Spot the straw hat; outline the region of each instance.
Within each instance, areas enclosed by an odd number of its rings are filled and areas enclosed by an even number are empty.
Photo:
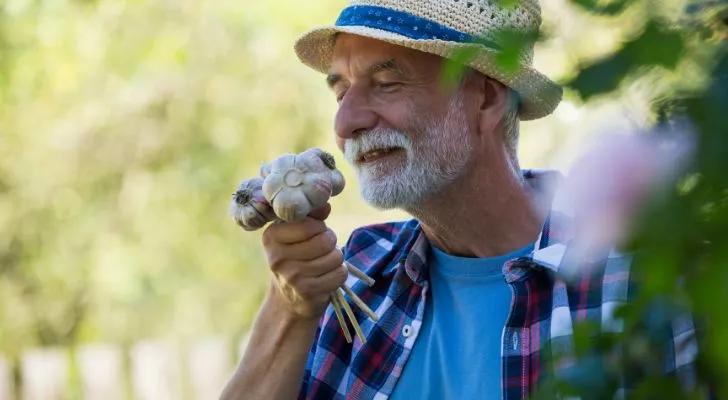
[[[492,39],[495,31],[505,29],[523,32],[537,32],[541,23],[540,5],[537,0],[518,0],[514,6],[505,8],[498,5],[502,0],[350,0],[348,5],[341,13],[334,26],[316,28],[302,35],[295,43],[295,51],[302,62],[320,72],[327,73],[331,63],[336,34],[342,32],[368,37],[401,46],[445,57],[452,55],[454,51],[469,46],[479,46],[478,56],[467,63],[472,68],[503,83],[518,92],[521,101],[520,116],[522,120],[531,120],[543,117],[553,112],[561,99],[562,91],[559,86],[532,67],[533,46],[529,45],[520,55],[520,68],[514,72],[506,73],[498,67],[494,57],[498,52],[496,43],[488,47],[473,42],[479,39]]]

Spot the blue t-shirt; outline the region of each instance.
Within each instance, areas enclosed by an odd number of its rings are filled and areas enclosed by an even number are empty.
[[[410,356],[390,398],[395,400],[410,399],[488,399],[501,397],[501,337],[510,306],[512,294],[502,274],[502,266],[509,260],[527,255],[533,251],[533,244],[509,254],[487,258],[469,258],[452,256],[433,247],[430,269],[430,292],[426,301],[423,324]]]

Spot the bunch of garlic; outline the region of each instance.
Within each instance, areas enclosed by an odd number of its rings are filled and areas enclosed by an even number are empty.
[[[322,150],[313,148],[299,154],[285,154],[268,164],[264,164],[260,170],[261,178],[254,178],[243,181],[233,196],[230,213],[238,224],[246,230],[254,230],[259,229],[269,222],[278,219],[289,222],[302,219],[315,209],[325,204],[331,196],[335,196],[342,192],[345,185],[344,177],[337,169],[332,155]]]
[[[335,196],[343,191],[345,184],[344,177],[337,169],[332,155],[322,150],[313,148],[297,155],[289,154],[281,156],[269,164],[264,164],[260,170],[260,178],[254,178],[243,181],[233,196],[230,212],[237,223],[244,229],[250,231],[262,228],[270,221],[279,220],[289,222],[303,219],[312,211],[324,205],[331,196]],[[365,342],[365,338],[357,321],[349,305],[344,296],[344,292],[351,297],[353,302],[372,319],[377,320],[377,316],[346,284],[331,295],[332,304],[346,340],[351,344],[352,338],[342,311],[348,316],[355,331],[361,342]],[[357,268],[345,261],[344,263],[349,272],[371,287],[375,281]]]

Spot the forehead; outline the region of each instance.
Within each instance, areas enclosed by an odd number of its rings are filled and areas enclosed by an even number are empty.
[[[394,60],[398,66],[410,70],[418,70],[423,71],[439,69],[442,62],[440,57],[378,40],[351,34],[343,33],[337,35],[330,70],[333,73],[343,74],[361,72],[373,64],[388,60]]]

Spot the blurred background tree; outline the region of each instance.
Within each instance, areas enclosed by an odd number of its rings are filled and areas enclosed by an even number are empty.
[[[0,353],[12,357],[33,346],[74,345],[100,341],[125,344],[147,337],[193,338],[215,333],[240,337],[249,327],[266,290],[268,278],[258,234],[243,233],[226,215],[230,195],[240,179],[256,174],[259,164],[280,154],[319,145],[336,153],[330,132],[336,105],[321,76],[300,64],[291,50],[294,38],[308,28],[333,22],[345,0],[255,2],[114,0],[3,0],[0,7]],[[657,246],[672,246],[667,265],[645,262],[648,273],[661,276],[651,294],[673,295],[685,259],[699,260],[700,268],[682,296],[698,307],[712,324],[708,361],[724,376],[728,376],[728,347],[719,339],[728,335],[728,317],[717,307],[728,284],[725,181],[727,138],[720,116],[726,110],[725,85],[710,82],[725,67],[725,16],[720,10],[726,1],[650,1],[542,0],[545,35],[536,48],[536,67],[568,84],[565,100],[551,118],[523,124],[520,156],[524,167],[566,168],[582,142],[602,132],[648,126],[659,119],[652,107],[658,98],[665,115],[678,109],[694,117],[701,134],[699,160],[692,179],[646,226],[656,226],[642,241]],[[363,224],[406,217],[398,212],[374,212],[359,199],[351,170],[340,161],[350,185],[343,195],[334,199],[331,223],[342,244],[352,229]],[[669,242],[659,232],[676,232]],[[671,100],[682,96],[690,99],[679,104]]]

